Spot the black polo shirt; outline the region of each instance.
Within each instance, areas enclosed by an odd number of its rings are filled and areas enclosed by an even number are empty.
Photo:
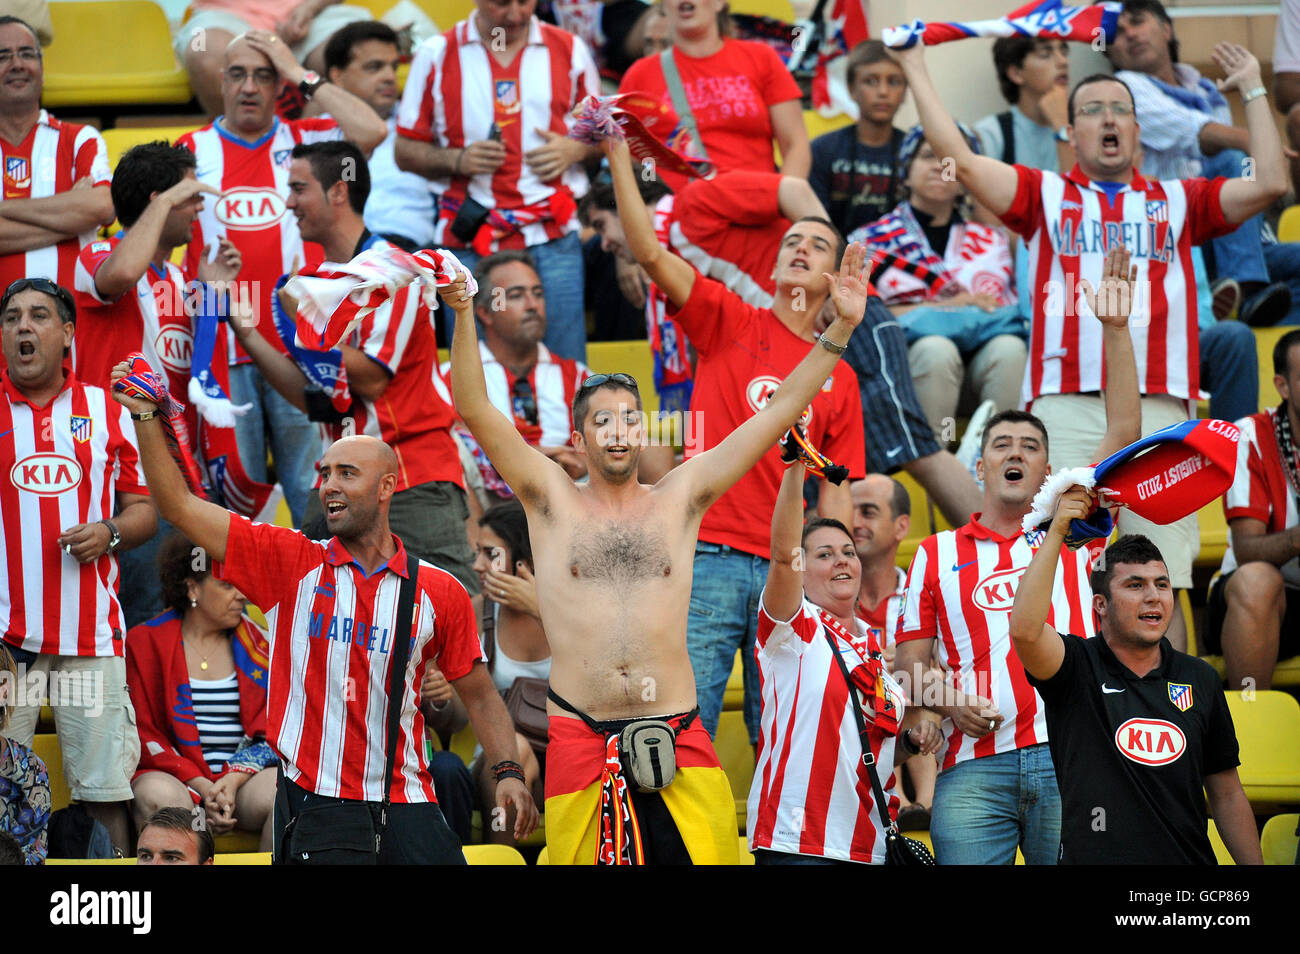
[[[1115,657],[1102,635],[1090,640],[1063,634],[1065,653],[1060,671],[1048,680],[1029,679],[1045,702],[1049,741],[1062,801],[1061,863],[1071,864],[1217,864],[1207,833],[1207,815],[1203,778],[1239,765],[1238,744],[1219,678],[1209,663],[1174,650],[1166,639],[1161,638],[1161,665],[1143,677],[1137,677]]]

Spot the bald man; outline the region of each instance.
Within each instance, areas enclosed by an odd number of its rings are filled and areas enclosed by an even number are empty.
[[[374,852],[368,837],[348,843],[341,825],[312,826],[317,810],[347,800],[368,802],[379,839],[379,864],[464,864],[459,842],[439,811],[425,758],[419,691],[426,667],[435,663],[462,699],[496,780],[495,825],[512,816],[515,838],[525,837],[536,826],[537,812],[514,757],[514,727],[483,663],[469,597],[463,586],[445,570],[411,559],[389,526],[389,508],[397,482],[397,459],[391,447],[367,435],[337,440],[321,458],[319,493],[332,539],[317,543],[288,528],[257,524],[191,494],[169,452],[155,405],[114,391],[114,398],[128,408],[135,423],[146,481],[161,514],[197,545],[196,559],[212,559],[214,575],[235,585],[266,614],[270,644],[267,740],[280,755],[285,769],[276,798],[276,863],[343,863]],[[384,779],[391,652],[402,638],[410,638],[391,781]],[[412,635],[397,632],[399,590],[417,566]],[[114,383],[127,373],[122,363],[113,372]]]

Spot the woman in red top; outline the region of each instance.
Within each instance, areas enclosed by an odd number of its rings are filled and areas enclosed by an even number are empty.
[[[133,782],[133,810],[138,829],[157,809],[174,806],[189,810],[201,805],[214,836],[237,828],[261,832],[261,850],[270,850],[277,758],[265,740],[268,645],[264,633],[243,613],[246,602],[240,590],[212,576],[205,554],[176,533],[165,541],[158,556],[163,598],[170,610],[129,630],[126,650],[127,684],[136,714],[142,756]]]
[[[802,115],[800,90],[776,52],[763,43],[724,38],[718,22],[726,0],[661,0],[673,40],[671,55],[681,78],[683,89],[709,158],[719,173],[737,169],[774,172],[773,143],[780,147],[783,174],[806,178],[811,168],[811,150]],[[640,59],[628,69],[620,86],[620,92],[639,91],[672,106],[659,54]],[[679,175],[659,173],[676,191],[684,182]]]

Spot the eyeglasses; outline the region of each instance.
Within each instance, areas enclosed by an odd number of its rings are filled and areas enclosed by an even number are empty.
[[[517,378],[513,385],[511,392],[513,413],[518,418],[533,426],[537,425],[539,421],[539,413],[535,395],[532,387],[527,378]]]
[[[626,373],[618,372],[610,374],[602,373],[589,376],[582,383],[579,389],[581,391],[599,387],[607,383],[612,383],[623,386],[635,391],[639,391],[639,387],[634,377]]]
[[[1090,102],[1079,107],[1077,112],[1082,115],[1091,117],[1099,115],[1108,110],[1113,117],[1127,117],[1133,115],[1134,110],[1132,105],[1118,102],[1108,104],[1097,102]]]
[[[7,321],[7,309],[12,298],[23,291],[34,290],[52,296],[63,306],[60,310],[60,317],[64,320],[75,322],[76,312],[74,298],[68,290],[45,277],[17,279],[8,286],[0,302],[0,314]]]
[[[0,50],[0,67],[6,67],[11,63],[15,56],[22,62],[27,63],[39,62],[42,57],[40,50],[32,47],[22,47],[15,51],[8,49]]]
[[[256,84],[262,86],[271,86],[278,78],[278,73],[273,69],[265,67],[253,69],[252,75]],[[235,86],[242,86],[249,76],[249,71],[242,67],[234,67],[223,70],[223,77]]]

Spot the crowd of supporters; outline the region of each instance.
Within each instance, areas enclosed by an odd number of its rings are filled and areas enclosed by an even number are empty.
[[[736,35],[723,0],[477,0],[472,15],[414,46],[364,9],[325,2],[198,2],[174,42],[207,122],[176,140],[135,145],[112,167],[100,132],[42,109],[43,42],[24,20],[0,15],[0,291],[0,622],[0,837],[12,836],[15,860],[137,854],[141,863],[210,863],[216,838],[242,829],[261,851],[285,851],[284,819],[328,800],[437,804],[454,840],[527,844],[531,808],[551,801],[545,728],[551,664],[531,489],[512,486],[457,407],[454,311],[416,283],[396,291],[325,351],[296,336],[297,273],[392,250],[449,249],[478,281],[471,309],[486,397],[523,440],[580,485],[602,481],[584,436],[592,394],[652,388],[679,425],[650,428],[635,473],[653,485],[751,420],[817,344],[845,356],[800,419],[800,436],[845,473],[773,446],[697,518],[689,606],[680,606],[701,727],[716,735],[737,655],[755,773],[744,834],[760,863],[884,862],[887,814],[905,830],[929,829],[941,864],[1107,860],[1086,847],[1051,731],[1066,671],[1030,657],[1010,621],[1016,584],[1037,551],[1019,525],[1049,471],[1098,461],[1152,431],[1207,414],[1240,427],[1235,476],[1223,502],[1230,541],[1201,626],[1189,633],[1175,593],[1194,590],[1196,515],[1163,526],[1124,512],[1118,533],[1145,535],[1115,559],[1166,568],[1153,587],[1164,665],[1190,645],[1223,657],[1228,688],[1269,689],[1276,664],[1300,653],[1300,330],[1280,337],[1271,359],[1281,405],[1262,408],[1254,327],[1300,323],[1300,244],[1277,241],[1267,215],[1287,190],[1281,159],[1242,179],[1245,159],[1268,154],[1259,109],[1235,126],[1229,99],[1250,103],[1266,92],[1212,81],[1258,75],[1259,50],[1219,52],[1213,79],[1180,61],[1173,20],[1156,0],[1125,1],[1105,75],[1071,76],[1066,42],[1019,35],[996,40],[990,65],[1006,102],[952,122],[929,81],[946,69],[865,40],[843,58],[856,120],[809,141],[800,86],[772,44]],[[660,163],[619,179],[627,155],[570,136],[579,102],[619,91],[673,117],[664,144],[712,168],[705,178]],[[184,405],[170,448],[191,493],[230,513],[216,550],[184,520],[210,521],[154,476],[140,411],[109,393],[136,352]],[[1095,639],[1120,617],[1100,548],[1062,549],[1046,629]],[[1237,801],[1235,740],[1218,690],[1199,767],[1227,845],[1238,862],[1259,860]],[[1048,290],[1110,270],[1118,236],[1144,265],[1143,321],[1092,306],[1078,314]],[[386,726],[388,652],[406,551],[438,571],[419,571],[406,711]],[[1277,102],[1300,149],[1300,8],[1284,3],[1273,60]],[[1148,843],[1160,860],[1209,863],[1201,774],[1166,796],[1202,830]],[[827,339],[843,286],[833,275],[859,252],[870,267],[861,325],[846,343]],[[644,337],[654,381],[591,372],[588,341]],[[55,732],[73,804],[60,822],[34,737]],[[395,539],[377,562],[351,548],[378,515]],[[951,526],[921,541],[909,568],[898,548],[937,512]],[[383,476],[382,508],[347,484],[373,464]],[[387,445],[359,466],[338,451],[359,435]],[[481,743],[467,765],[449,741],[471,724]],[[268,531],[281,500],[302,546]],[[885,806],[858,762],[865,745],[877,760]],[[413,834],[408,861],[453,855]],[[895,124],[910,94],[922,122]],[[394,811],[399,838],[425,823]],[[643,563],[634,539],[610,558]],[[1066,638],[1070,679],[1083,658]]]

